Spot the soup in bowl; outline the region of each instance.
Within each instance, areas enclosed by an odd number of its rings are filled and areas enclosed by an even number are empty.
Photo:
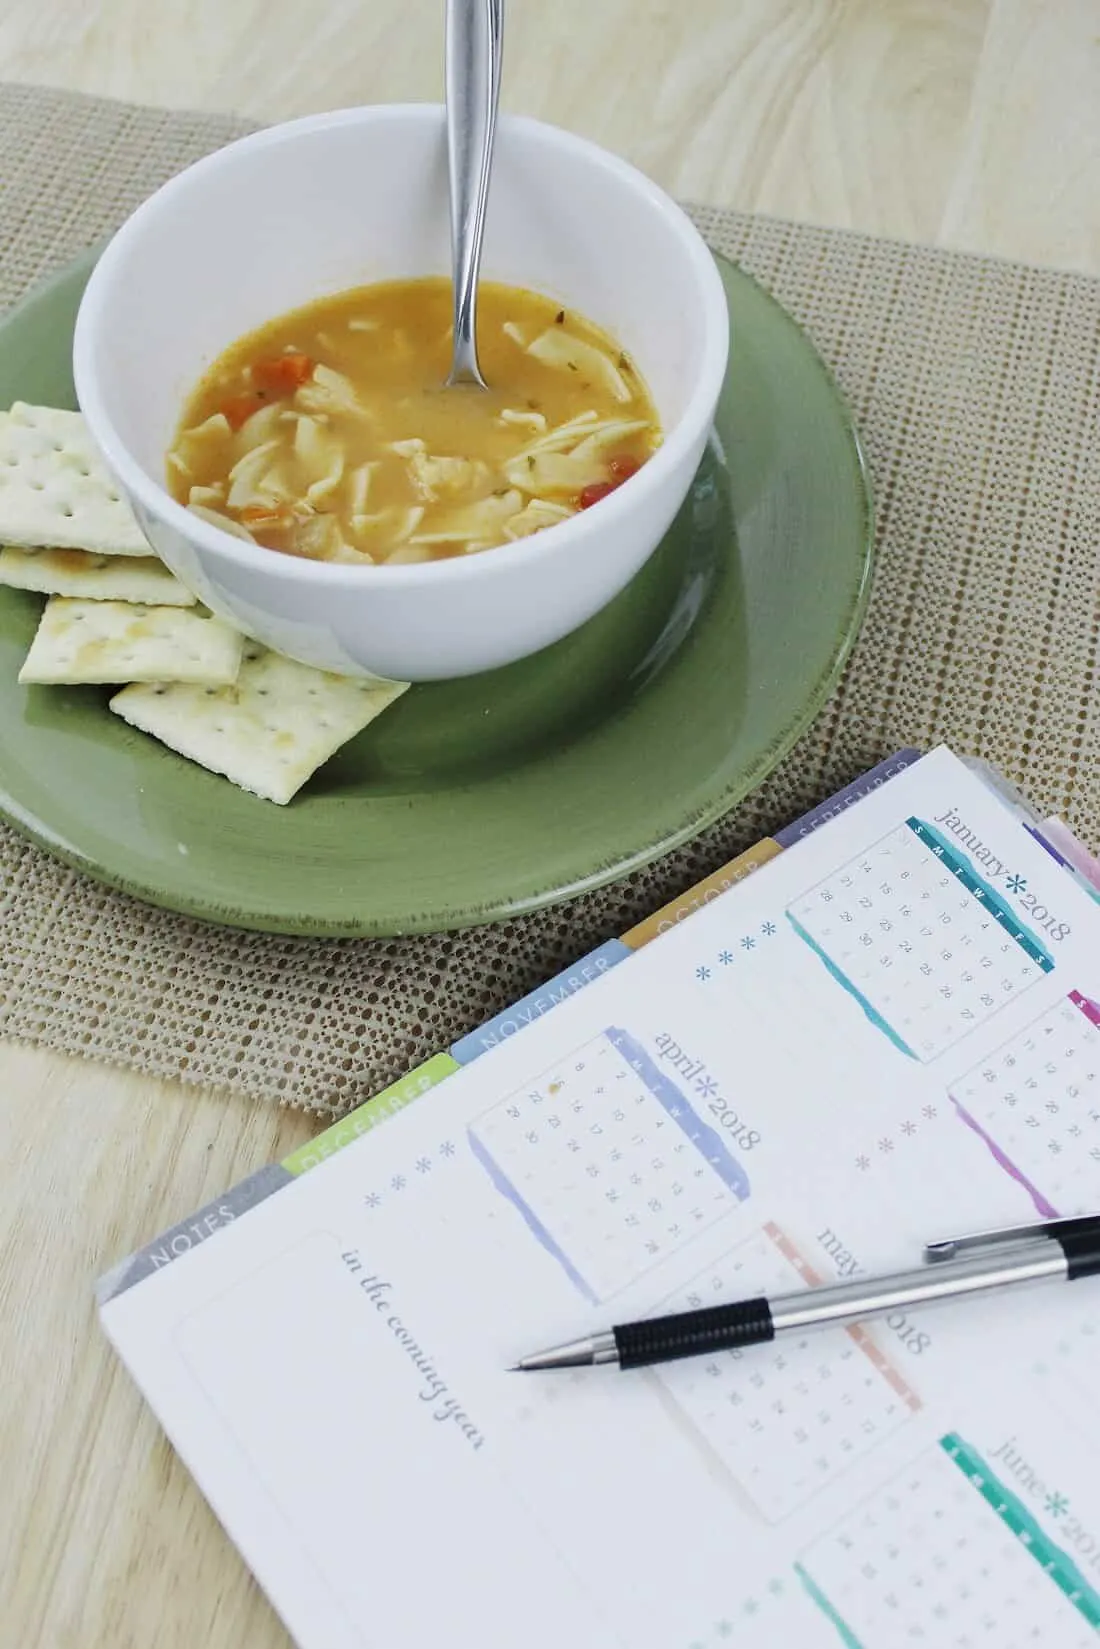
[[[190,399],[168,458],[168,484],[174,496],[206,520],[237,536],[292,556],[361,566],[406,565],[477,553],[545,530],[598,503],[635,474],[660,442],[656,413],[637,368],[612,339],[577,315],[530,291],[485,282],[480,293],[480,350],[490,388],[444,385],[452,344],[450,282],[429,278],[355,289],[292,312],[240,341],[217,360]]]
[[[417,681],[463,675],[505,664],[559,640],[614,598],[654,550],[687,494],[710,428],[728,357],[728,318],[721,278],[700,236],[680,209],[642,174],[589,143],[537,122],[507,116],[500,123],[486,238],[479,338],[491,384],[492,449],[465,450],[456,426],[403,434],[388,385],[399,309],[419,317],[404,337],[410,353],[404,398],[430,397],[440,417],[477,391],[441,387],[448,358],[448,225],[443,111],[431,106],[384,106],[311,117],[251,136],[192,166],[140,207],[102,254],[80,306],[73,353],[77,396],[92,433],[159,555],[211,608],[274,649],[324,669]],[[227,508],[244,431],[259,416],[255,482],[275,471],[276,482],[240,508]],[[328,553],[315,554],[277,519],[285,507],[312,519],[338,516],[339,545],[323,524]],[[371,414],[355,444],[324,395],[348,392]],[[185,434],[218,417],[223,451],[184,457]],[[455,536],[458,511],[503,498],[474,535]],[[459,471],[419,460],[458,460],[475,468],[476,483],[447,495]],[[583,418],[556,453],[538,441]],[[557,487],[519,488],[516,464]],[[386,349],[363,347],[375,319],[386,329]],[[618,423],[611,440],[583,447],[597,427]],[[312,351],[295,333],[305,316],[313,327]],[[611,362],[615,378],[593,363],[594,354]],[[333,453],[333,431],[340,434],[340,474]],[[542,520],[515,518],[540,504]],[[271,518],[237,519],[249,507]]]

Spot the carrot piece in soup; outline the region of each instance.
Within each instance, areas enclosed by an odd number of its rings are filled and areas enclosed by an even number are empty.
[[[237,431],[263,404],[261,398],[255,394],[244,394],[231,397],[218,408],[226,418],[232,430]]]
[[[607,481],[588,485],[579,493],[578,504],[580,509],[586,509],[597,503],[606,497],[616,489],[618,483],[614,481]]]
[[[256,363],[252,368],[252,380],[260,389],[277,396],[290,394],[308,380],[314,371],[315,363],[308,355],[300,352],[288,352]]]
[[[640,461],[628,456],[613,457],[608,463],[609,480],[590,484],[580,491],[577,502],[580,509],[585,509],[600,501],[614,491],[640,469]]]
[[[167,464],[171,495],[274,553],[348,565],[391,559],[428,562],[516,541],[603,501],[645,466],[660,440],[659,421],[640,373],[610,337],[574,310],[534,292],[487,283],[481,292],[493,397],[439,396],[440,350],[451,307],[449,282],[441,277],[384,283],[322,298],[241,338],[212,363],[187,404]]]

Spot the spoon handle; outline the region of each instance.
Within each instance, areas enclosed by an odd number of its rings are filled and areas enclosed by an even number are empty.
[[[476,294],[486,214],[491,156],[500,90],[504,0],[447,0],[445,62],[445,75],[452,256],[454,283],[454,356],[449,382],[484,384],[476,359]]]

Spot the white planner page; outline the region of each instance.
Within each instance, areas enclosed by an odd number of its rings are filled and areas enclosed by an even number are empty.
[[[914,1265],[925,1240],[1100,1207],[1100,911],[985,788],[946,752],[935,752],[367,1136],[105,1304],[103,1323],[166,1430],[303,1649],[518,1649],[839,1649],[1084,1649],[1100,1629],[1100,1282],[1062,1283],[639,1371],[507,1372],[518,1355],[638,1317]]]

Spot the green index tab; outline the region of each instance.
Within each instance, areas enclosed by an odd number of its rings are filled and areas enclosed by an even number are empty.
[[[307,1144],[282,1160],[281,1166],[291,1174],[297,1176],[317,1166],[437,1085],[461,1067],[449,1053],[439,1053],[383,1090]]]

